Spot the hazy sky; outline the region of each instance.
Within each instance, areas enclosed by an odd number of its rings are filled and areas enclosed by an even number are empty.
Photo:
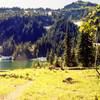
[[[36,8],[40,7],[47,8],[51,8],[55,9],[58,8],[62,8],[66,5],[72,2],[76,1],[78,0],[0,0],[0,7],[14,7],[29,8]],[[90,1],[95,3],[99,3],[100,5],[100,0],[88,0]],[[86,1],[87,1],[87,0],[83,0]]]

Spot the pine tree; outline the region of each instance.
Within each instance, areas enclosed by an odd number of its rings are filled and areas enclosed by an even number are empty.
[[[67,55],[68,59],[67,62],[68,60],[67,64],[69,67],[72,66],[72,46],[71,39],[68,34],[67,39]]]
[[[76,55],[75,48],[73,49],[72,58],[72,62],[73,66],[77,66],[78,65],[78,61],[76,60],[78,60]]]
[[[46,57],[47,61],[49,61],[49,50],[47,50]]]
[[[64,42],[64,48],[63,61],[64,67],[67,66],[68,61],[67,52],[67,35],[65,35]]]
[[[64,39],[64,55],[63,53],[64,59],[64,66],[68,66],[69,67],[73,66],[73,60],[72,62],[73,56],[72,58],[73,54],[73,50],[75,43],[75,39],[73,39],[73,37],[71,35],[72,31],[74,35],[74,32],[76,32],[75,29],[73,29],[77,26],[74,26],[74,24],[72,22],[68,21],[66,23],[66,31]],[[74,27],[74,28],[73,28],[73,27]]]
[[[50,64],[53,64],[54,60],[54,53],[52,49],[51,50],[49,56],[49,60]]]
[[[81,37],[80,50],[79,48],[80,56],[80,60],[84,67],[93,67],[94,66],[95,58],[95,48],[93,44],[94,42],[94,37],[96,33],[95,34],[95,30],[96,30],[94,26],[91,26],[89,22],[86,23],[82,26],[80,28],[80,32],[82,33]]]

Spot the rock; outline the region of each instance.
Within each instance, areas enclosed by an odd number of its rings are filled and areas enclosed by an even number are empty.
[[[73,79],[70,77],[69,77],[64,80],[62,81],[64,82],[72,84],[73,83]]]

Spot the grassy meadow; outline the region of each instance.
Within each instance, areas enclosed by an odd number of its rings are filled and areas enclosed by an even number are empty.
[[[16,96],[15,100],[99,100],[100,98],[100,79],[97,75],[96,71],[94,69],[88,70],[63,70],[65,71],[59,70],[52,70],[52,71],[46,68],[37,69],[33,68],[29,69],[19,69],[13,70],[6,72],[0,72],[0,100],[5,100],[4,98],[8,95],[12,93],[18,89],[18,86],[20,86],[20,90],[22,86],[28,83],[29,82],[31,82],[31,84],[25,87],[24,87],[22,92],[19,92],[21,94],[17,96]],[[71,82],[67,81],[63,81],[67,78],[71,78],[72,79]],[[16,95],[18,94],[17,91],[16,94]],[[6,99],[9,100],[11,99]]]

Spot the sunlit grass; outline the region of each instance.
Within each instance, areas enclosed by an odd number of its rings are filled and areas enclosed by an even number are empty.
[[[12,86],[11,88],[9,85],[3,83],[1,84],[0,82],[0,95],[3,95],[8,93],[14,90]]]
[[[3,83],[1,84],[0,85],[0,94],[4,94],[8,93],[12,91],[14,91],[15,87],[13,86],[17,85],[24,84],[28,81],[32,81],[32,85],[25,90],[21,97],[18,98],[18,100],[95,100],[95,98],[96,98],[100,99],[100,78],[97,77],[97,74],[95,70],[67,70],[63,71],[59,70],[53,70],[51,71],[46,68],[36,69],[32,68],[34,69],[21,69],[15,70],[8,72],[1,72],[0,74],[5,74],[9,75],[13,74],[17,76],[17,78],[10,77],[0,78],[0,83]],[[74,82],[72,84],[64,82],[62,81],[67,78],[70,77],[72,78]],[[28,80],[30,78],[33,80]],[[7,92],[3,91],[6,90],[7,90]],[[4,84],[6,85],[3,85]]]
[[[35,70],[35,72],[33,71],[35,78],[33,82],[32,86],[29,87],[23,94],[20,98],[19,100],[31,100],[31,98],[34,98],[34,100],[65,100],[95,100],[96,97],[100,98],[100,79],[98,79],[96,75],[96,71],[94,70],[90,70],[74,71],[55,71],[50,71],[46,69],[38,69],[40,70]],[[62,80],[68,77],[71,77],[76,82],[72,84],[63,83]]]
[[[7,78],[0,78],[0,95],[3,95],[11,92],[15,90],[16,86],[19,85],[23,84],[27,81],[25,80],[23,80],[19,78],[20,79],[11,78],[5,77]]]
[[[15,71],[4,72],[0,72],[0,75],[5,75],[7,76],[3,77],[0,76],[0,95],[5,95],[9,93],[14,91],[16,88],[16,86],[21,85],[28,81],[27,78],[28,77],[24,75],[27,75],[25,74],[27,73],[23,74],[22,70],[13,70]],[[9,76],[12,75],[16,75],[16,78],[14,77]],[[25,76],[23,78],[20,78],[20,76]]]

